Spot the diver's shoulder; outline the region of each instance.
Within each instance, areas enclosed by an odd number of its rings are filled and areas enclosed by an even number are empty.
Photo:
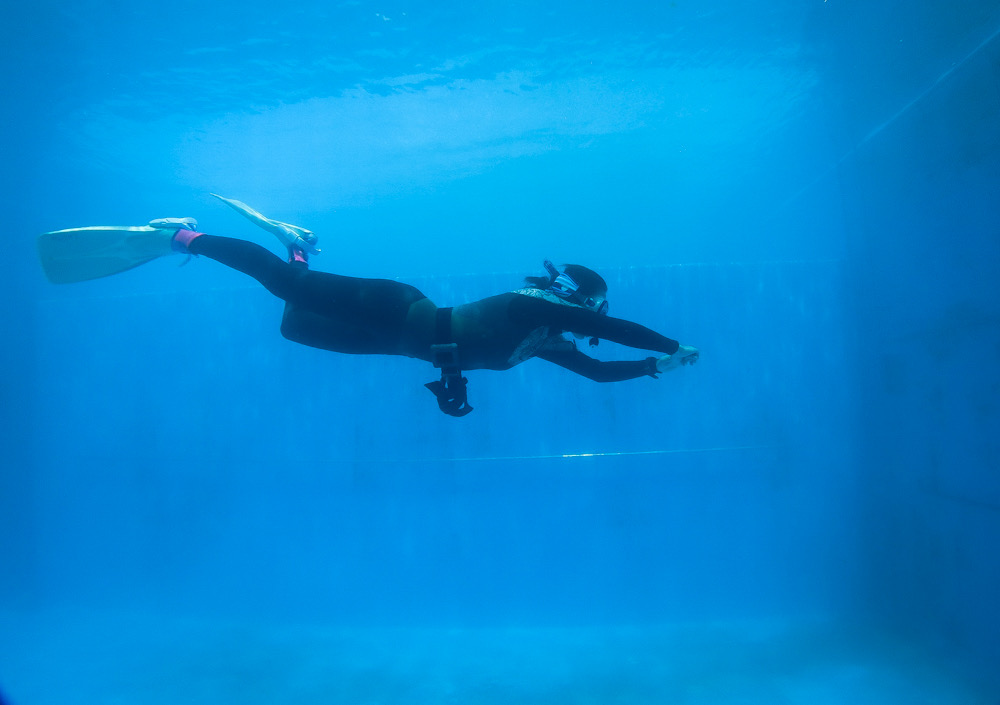
[[[516,297],[549,303],[561,306],[575,306],[574,304],[561,298],[549,291],[533,288],[522,288],[508,293]]]

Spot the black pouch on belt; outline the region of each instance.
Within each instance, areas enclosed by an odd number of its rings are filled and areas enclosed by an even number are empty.
[[[431,360],[434,367],[441,370],[441,379],[424,385],[436,396],[440,410],[446,414],[461,418],[474,410],[467,402],[467,378],[463,377],[460,367],[459,353],[457,344],[451,341],[451,307],[436,309],[435,344],[431,346]]]

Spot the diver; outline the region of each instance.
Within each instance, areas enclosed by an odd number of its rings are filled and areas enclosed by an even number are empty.
[[[163,218],[141,227],[95,227],[58,231],[39,236],[39,251],[45,272],[54,283],[88,280],[125,270],[171,252],[207,257],[252,277],[285,303],[280,332],[288,341],[339,353],[402,355],[430,362],[441,371],[441,379],[424,385],[435,395],[440,409],[451,416],[464,416],[473,410],[468,402],[464,370],[506,370],[534,356],[598,382],[613,382],[656,375],[697,362],[700,352],[636,323],[608,316],[607,284],[599,274],[581,265],[555,266],[546,260],[546,276],[527,276],[524,287],[452,308],[440,308],[413,286],[387,279],[365,279],[314,271],[308,267],[308,255],[319,253],[316,236],[310,230],[267,218],[239,201],[218,197],[255,223],[276,235],[288,251],[287,262],[253,242],[199,232],[193,218]],[[660,353],[637,361],[601,362],[581,352],[567,334],[587,339],[595,346],[601,337],[634,348]]]

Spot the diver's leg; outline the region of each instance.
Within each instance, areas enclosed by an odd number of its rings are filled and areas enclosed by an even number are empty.
[[[404,328],[410,305],[426,298],[416,287],[390,280],[357,278],[309,270],[303,253],[292,248],[290,262],[285,262],[257,244],[237,239],[193,233],[183,230],[178,233],[178,246],[193,254],[206,256],[253,277],[269,291],[286,302],[281,331],[286,338],[309,346],[346,353],[365,354],[396,354],[405,349]]]
[[[389,280],[356,278],[318,272],[308,272],[303,276],[298,298],[287,300],[281,326],[282,335],[292,341],[318,348],[351,354],[409,354],[414,347],[406,328],[407,315],[412,305],[427,298],[418,290],[409,285]],[[291,266],[305,268],[300,263]]]
[[[390,352],[380,338],[364,327],[345,317],[324,315],[290,301],[286,301],[281,323],[280,332],[283,337],[293,342],[325,350],[348,354],[386,354]]]
[[[232,238],[202,234],[183,240],[185,231],[180,231],[174,240],[192,254],[206,256],[252,277],[262,284],[269,292],[282,299],[287,300],[298,297],[303,273],[308,271],[284,261],[266,249],[254,243]]]

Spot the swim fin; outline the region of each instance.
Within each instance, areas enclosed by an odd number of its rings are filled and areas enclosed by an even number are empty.
[[[99,226],[76,228],[45,233],[37,237],[38,254],[46,277],[53,283],[74,283],[103,277],[125,271],[174,252],[172,241],[178,225],[174,223],[173,227],[161,228],[146,226]]]
[[[212,192],[211,195],[227,204],[259,227],[273,234],[288,248],[297,247],[310,254],[317,255],[321,252],[317,247],[318,238],[313,232],[305,228],[269,218],[264,216],[253,208],[238,200],[226,198]]]

